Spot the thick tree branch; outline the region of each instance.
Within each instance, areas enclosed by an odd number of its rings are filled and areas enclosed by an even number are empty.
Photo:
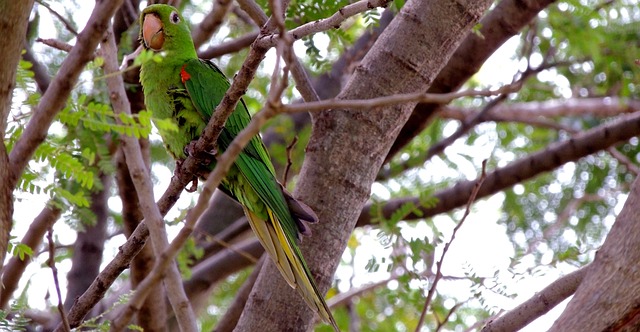
[[[627,140],[640,134],[640,112],[619,117],[616,121],[604,124],[577,135],[565,141],[558,142],[541,151],[536,152],[525,158],[516,161],[502,168],[497,169],[487,175],[485,183],[478,194],[479,197],[485,197],[533,177],[541,173],[550,171],[568,162],[573,161]],[[452,188],[442,191],[434,195],[438,200],[437,204],[430,208],[421,207],[418,198],[403,198],[390,201],[381,209],[383,216],[388,217],[402,205],[408,202],[412,202],[421,210],[421,215],[410,214],[407,219],[415,219],[429,217],[464,205],[477,180],[460,182]],[[372,204],[367,204],[363,209],[357,224],[359,226],[370,223]]]
[[[0,135],[4,138],[6,133],[7,119],[10,113],[13,93],[16,82],[16,73],[27,29],[29,14],[33,5],[33,0],[23,1],[4,1],[0,3],[0,12],[5,14],[0,16],[0,33],[3,37],[3,50],[0,55]],[[13,190],[17,181],[17,175],[19,171],[13,168],[4,141],[0,146],[0,277],[2,273],[2,268],[8,247],[9,235],[12,228],[13,202]],[[4,292],[0,286],[0,295]]]
[[[207,15],[206,15],[203,21],[193,29],[192,34],[193,41],[197,49],[209,39],[222,23],[224,18],[229,11],[232,1],[230,0],[216,0],[213,4],[213,10]]]
[[[516,307],[497,318],[488,322],[482,329],[482,332],[503,332],[518,331],[534,320],[545,314],[574,293],[584,278],[588,270],[589,266],[585,266],[554,281],[532,297]]]
[[[35,251],[40,245],[44,236],[47,231],[57,220],[60,216],[62,211],[49,203],[45,207],[33,221],[30,225],[29,228],[23,237],[20,243],[27,246]],[[31,257],[25,257],[24,261],[18,257],[12,257],[4,268],[4,272],[2,276],[2,285],[4,288],[0,298],[0,308],[6,308],[13,292],[17,289],[18,283],[27,266],[31,261]]]

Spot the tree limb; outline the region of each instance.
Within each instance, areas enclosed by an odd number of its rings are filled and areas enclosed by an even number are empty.
[[[35,150],[45,139],[49,128],[55,116],[64,106],[84,67],[92,58],[95,49],[107,28],[107,24],[123,0],[97,2],[86,26],[77,38],[77,42],[62,64],[56,76],[36,107],[33,115],[24,132],[15,145],[9,157],[12,174],[8,182],[9,186],[14,187],[22,171],[29,161]]]
[[[491,195],[544,172],[550,171],[568,162],[573,161],[629,139],[640,134],[640,113],[620,116],[616,121],[600,125],[577,135],[565,141],[555,143],[543,150],[535,152],[529,156],[516,161],[502,168],[497,169],[487,175],[484,185],[478,194],[480,198]],[[454,187],[441,191],[433,196],[439,200],[435,206],[428,208],[422,207],[418,198],[402,198],[389,201],[382,209],[382,214],[387,218],[402,205],[408,202],[415,204],[421,212],[420,216],[412,213],[406,218],[411,219],[426,218],[463,205],[468,198],[472,188],[477,180],[458,182]],[[359,226],[370,223],[372,203],[364,207],[356,225]]]
[[[153,199],[153,184],[143,159],[137,139],[132,136],[121,135],[122,147],[131,176],[138,195],[139,202],[152,239],[155,255],[160,255],[166,250],[168,243],[166,231],[162,215]],[[117,48],[111,28],[106,39],[102,44],[103,55],[105,59],[104,71],[107,76],[106,80],[110,93],[111,104],[116,114],[123,113],[131,115],[130,107],[121,76],[110,76],[110,74],[118,71]],[[166,292],[182,331],[191,332],[197,332],[196,319],[182,286],[181,277],[176,265],[169,265],[164,281]],[[115,321],[111,329],[117,329]]]
[[[192,32],[192,36],[195,47],[197,49],[207,40],[209,39],[222,23],[224,18],[229,11],[232,1],[230,0],[217,0],[211,4],[214,4],[212,11],[207,15],[205,17],[202,22],[195,27]]]
[[[495,319],[490,321],[482,328],[481,332],[506,332],[519,330],[537,318],[542,316],[561,302],[574,293],[586,275],[589,266],[587,265],[575,271],[560,278],[548,285],[542,290],[526,301]]]
[[[47,231],[57,220],[60,216],[62,211],[58,208],[48,203],[45,207],[31,223],[28,230],[23,237],[20,243],[25,245],[34,250],[38,248],[42,242],[42,240]],[[30,257],[25,257],[25,260],[18,257],[12,257],[4,268],[4,272],[2,276],[2,284],[4,288],[0,298],[0,308],[6,308],[13,292],[17,289],[19,281],[27,266],[31,261]]]
[[[3,50],[0,56],[0,135],[4,138],[6,133],[7,125],[7,119],[11,110],[13,92],[16,82],[16,74],[24,39],[26,38],[29,14],[33,5],[33,0],[23,1],[4,1],[0,3],[0,12],[12,14],[0,15],[0,33],[3,37]],[[4,263],[9,241],[9,235],[13,225],[12,221],[13,213],[13,190],[17,181],[17,175],[22,169],[18,170],[13,167],[4,142],[0,146],[0,277],[2,273],[2,267]],[[0,295],[4,292],[0,286]]]

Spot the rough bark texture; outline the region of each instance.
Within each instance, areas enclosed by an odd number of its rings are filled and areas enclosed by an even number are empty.
[[[15,86],[16,72],[25,37],[28,24],[28,17],[33,5],[34,0],[26,0],[22,1],[0,1],[0,12],[5,14],[0,16],[0,33],[3,37],[2,45],[2,52],[0,52],[0,135],[4,136],[6,129],[8,115],[10,111],[13,90]],[[14,177],[12,170],[9,166],[8,152],[3,142],[0,146],[0,277],[2,273],[2,267],[7,250],[9,239],[9,234],[12,227],[13,203],[13,184],[8,180]],[[0,295],[3,290],[0,286]]]
[[[368,111],[331,110],[319,113],[314,119],[314,128],[296,192],[298,196],[317,212],[321,223],[312,227],[314,235],[303,240],[301,247],[321,290],[326,291],[362,207],[369,196],[370,186],[392,143],[415,104]],[[370,52],[366,56],[339,97],[346,99],[368,98],[400,93],[424,91],[446,62],[465,34],[477,21],[488,5],[489,1],[468,2],[460,1],[409,1],[381,36]],[[236,329],[240,331],[307,331],[313,322],[313,314],[298,295],[286,284],[273,264],[269,262],[263,268]]]
[[[632,185],[631,191],[623,208],[617,218],[602,247],[596,254],[594,261],[590,266],[584,279],[563,313],[554,324],[550,331],[560,331],[564,332],[579,331],[640,331],[640,270],[637,265],[640,260],[640,196],[640,179],[637,178]]]

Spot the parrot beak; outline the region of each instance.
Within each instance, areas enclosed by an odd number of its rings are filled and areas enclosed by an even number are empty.
[[[146,47],[156,51],[161,50],[164,43],[164,37],[163,26],[161,21],[156,14],[148,14],[144,16],[143,27],[143,39]]]

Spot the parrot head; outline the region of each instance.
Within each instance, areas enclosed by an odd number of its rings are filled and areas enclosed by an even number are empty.
[[[192,40],[190,30],[188,24],[175,7],[162,4],[157,4],[146,7],[140,15],[140,24],[141,28],[140,33],[141,40],[145,48],[155,51],[164,51],[168,53],[195,53],[195,49]]]

